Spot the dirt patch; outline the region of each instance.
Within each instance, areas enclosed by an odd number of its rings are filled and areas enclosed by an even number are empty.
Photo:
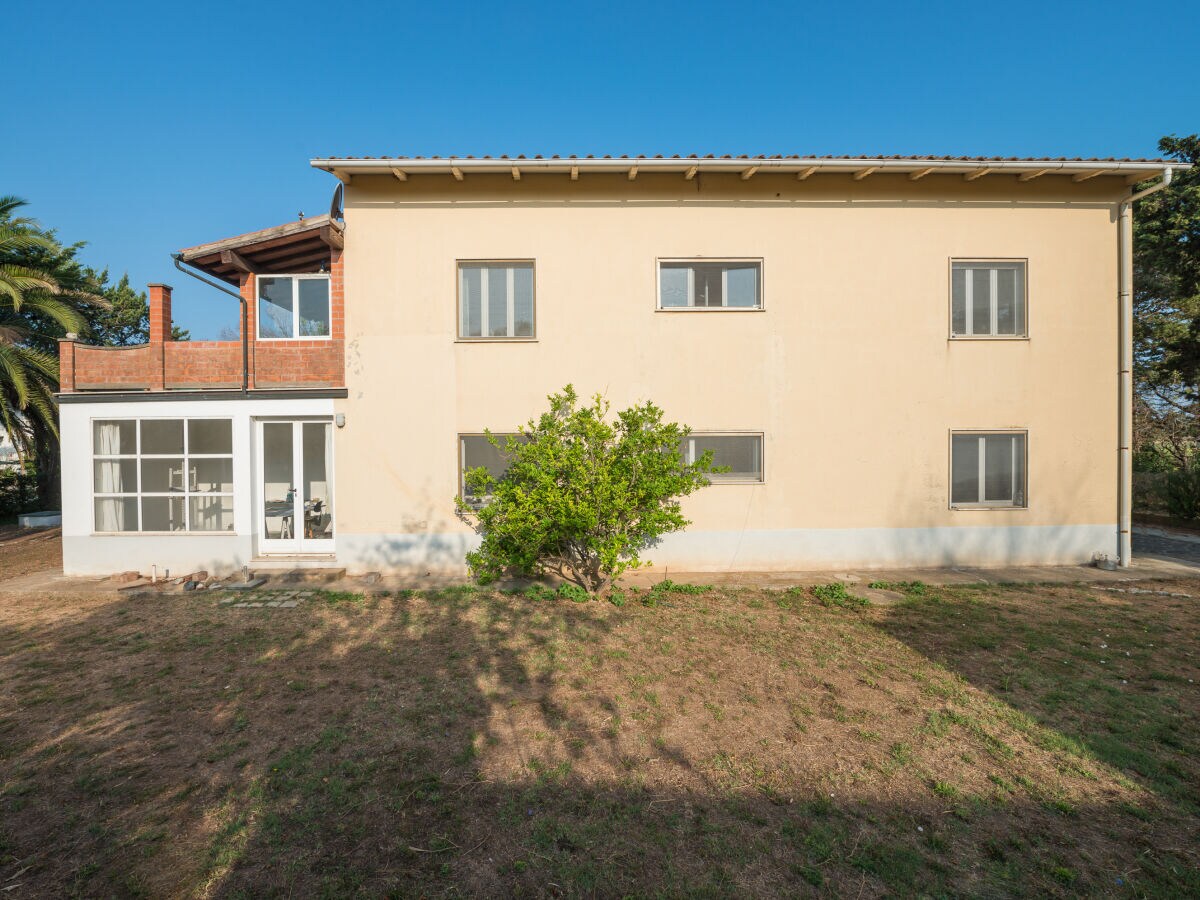
[[[61,528],[39,529],[23,529],[16,526],[0,526],[0,582],[25,575],[48,570],[62,572]]]
[[[1196,893],[1197,808],[1196,603],[1200,582],[1177,581],[1154,588],[1189,596],[1105,594],[1088,586],[930,588],[916,581],[879,588],[905,597],[890,608],[864,607],[838,592],[733,590],[633,593],[624,607],[452,589],[430,594],[377,597],[321,592],[295,609],[232,609],[211,598],[0,597],[0,877],[24,885],[8,895],[236,896],[285,894],[560,895],[682,894],[792,895],[823,890],[839,895]]]

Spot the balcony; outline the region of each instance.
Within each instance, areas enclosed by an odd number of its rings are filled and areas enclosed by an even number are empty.
[[[344,299],[341,228],[327,215],[183,250],[180,261],[207,275],[236,287],[246,305],[245,340],[231,341],[172,341],[171,286],[156,284],[149,285],[150,337],[148,344],[125,347],[98,347],[70,338],[60,341],[60,396],[109,392],[202,391],[241,390],[245,376],[247,390],[331,389],[344,387]],[[296,301],[288,292],[295,283]],[[247,363],[243,373],[243,350]]]

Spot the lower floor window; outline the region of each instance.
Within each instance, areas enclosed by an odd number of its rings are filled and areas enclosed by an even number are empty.
[[[957,507],[1023,507],[1027,506],[1026,485],[1026,434],[1022,432],[954,432],[951,438],[951,505]]]
[[[492,445],[487,435],[481,434],[459,435],[460,449],[460,488],[463,499],[477,505],[482,503],[488,498],[472,493],[466,483],[465,473],[473,469],[484,467],[493,479],[500,479],[508,469],[509,463],[507,455],[500,449]],[[499,442],[502,448],[508,439],[519,435],[506,433],[493,433],[493,437]]]
[[[120,532],[233,531],[233,482],[232,421],[228,419],[115,419],[93,421],[94,527],[97,532]]]
[[[685,462],[692,464],[707,451],[712,451],[712,466],[727,468],[727,471],[711,474],[710,479],[714,482],[760,482],[764,481],[763,458],[763,436],[759,434],[738,434],[693,432],[684,440],[682,450]]]

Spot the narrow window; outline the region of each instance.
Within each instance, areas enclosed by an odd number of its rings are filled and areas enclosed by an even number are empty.
[[[1027,506],[1026,489],[1026,434],[1022,432],[983,433],[979,432],[960,432],[951,434],[951,505],[955,507],[1023,507]]]
[[[697,433],[693,432],[684,440],[682,450],[685,462],[693,463],[707,451],[713,451],[713,466],[728,467],[728,471],[710,475],[712,482],[731,482],[754,483],[764,481],[763,456],[763,436],[759,434],[741,434]]]
[[[93,421],[94,489],[95,531],[100,532],[138,532],[233,531],[233,469],[232,422],[228,419],[128,419]]]
[[[659,260],[659,309],[697,309],[701,308],[758,309],[762,307],[761,290],[761,261],[679,261]]]
[[[458,335],[460,339],[490,339],[531,338],[535,336],[533,262],[459,262],[459,318]]]
[[[329,278],[325,275],[296,275],[292,276],[261,276],[257,277],[258,297],[258,340],[270,340],[305,338],[325,338],[331,336],[331,320]]]
[[[1026,263],[1022,261],[952,261],[951,278],[952,297],[951,332],[953,337],[1026,337]]]
[[[486,496],[477,496],[470,491],[465,481],[465,473],[472,469],[484,467],[495,480],[501,478],[507,470],[509,465],[508,456],[501,450],[493,446],[486,435],[482,434],[459,435],[460,447],[460,491],[464,500],[478,506],[487,500]],[[505,433],[492,433],[503,447],[508,437],[517,435]]]

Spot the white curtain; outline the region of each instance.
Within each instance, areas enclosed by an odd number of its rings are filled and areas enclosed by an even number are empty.
[[[136,491],[136,485],[123,485],[122,462],[118,460],[96,460],[96,494],[106,494]],[[127,530],[125,520],[125,502],[121,499],[97,499],[97,530],[103,532]],[[121,452],[120,439],[120,423],[97,423],[95,452],[99,455],[113,455]]]
[[[333,479],[333,428],[331,423],[324,423],[324,430],[325,443],[324,450],[325,480],[325,491],[326,497],[324,514],[328,517],[328,523],[317,535],[317,537],[333,537],[333,499],[332,495]]]

